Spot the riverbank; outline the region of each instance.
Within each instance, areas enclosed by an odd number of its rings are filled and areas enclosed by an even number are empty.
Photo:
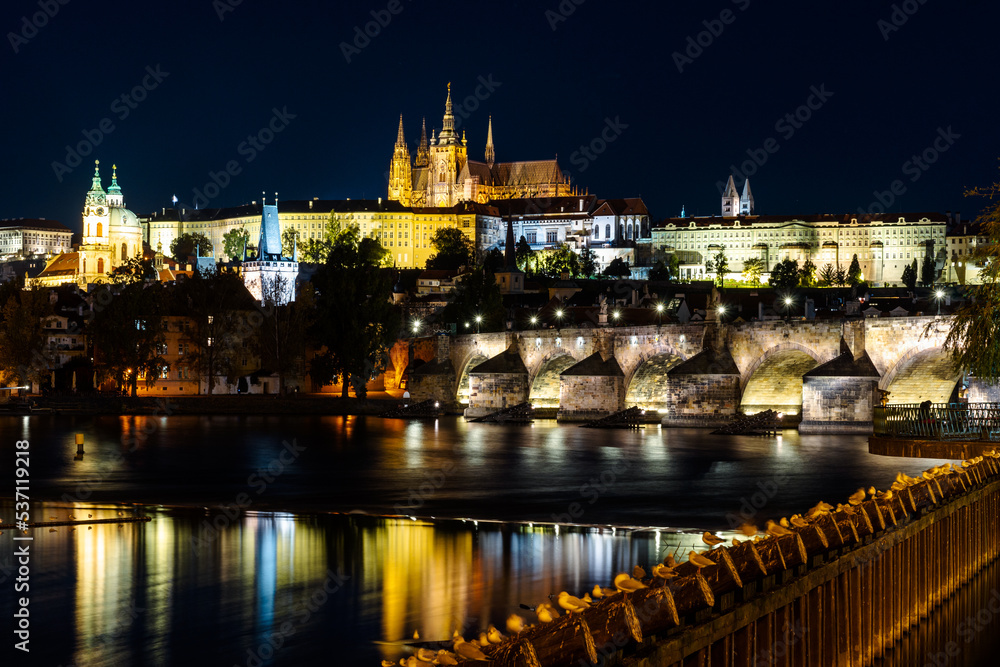
[[[377,415],[404,404],[403,398],[387,392],[371,392],[365,400],[352,396],[347,398],[326,394],[290,394],[286,396],[264,395],[210,395],[155,397],[126,397],[93,395],[49,397],[30,397],[26,403],[3,405],[0,415],[282,415]]]

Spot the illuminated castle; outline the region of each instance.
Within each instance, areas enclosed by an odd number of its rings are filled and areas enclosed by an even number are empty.
[[[568,175],[563,174],[556,159],[505,163],[495,163],[492,126],[490,117],[483,163],[467,158],[467,142],[463,130],[461,139],[455,129],[455,119],[449,83],[442,128],[439,134],[433,131],[429,142],[424,122],[415,160],[411,162],[411,156],[405,140],[402,115],[389,173],[388,200],[399,201],[403,206],[424,207],[450,207],[463,202],[485,203],[495,199],[568,196],[576,194],[569,181]]]

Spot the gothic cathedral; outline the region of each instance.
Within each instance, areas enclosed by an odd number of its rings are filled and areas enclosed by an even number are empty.
[[[415,158],[412,163],[404,132],[402,115],[389,173],[388,199],[398,201],[405,206],[422,207],[451,207],[463,202],[485,203],[494,199],[570,196],[576,194],[567,175],[562,172],[556,159],[505,163],[496,163],[491,118],[488,127],[484,162],[468,160],[465,132],[460,139],[456,129],[449,83],[442,128],[439,134],[433,129],[429,142],[424,122]]]

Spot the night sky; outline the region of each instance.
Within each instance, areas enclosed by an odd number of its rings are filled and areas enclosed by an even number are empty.
[[[977,202],[962,199],[963,189],[996,181],[998,163],[997,6],[985,0],[766,3],[761,0],[721,0],[693,3],[583,1],[456,3],[410,1],[280,3],[249,0],[117,2],[7,0],[2,6],[3,177],[0,181],[0,218],[47,217],[79,230],[82,198],[89,187],[94,158],[100,159],[107,188],[112,163],[117,163],[127,206],[141,216],[170,205],[173,194],[186,206],[233,206],[279,191],[281,199],[383,197],[400,112],[414,153],[422,117],[440,129],[447,81],[452,87],[460,129],[466,129],[471,159],[482,160],[488,117],[493,116],[497,161],[545,159],[556,155],[575,183],[602,197],[642,196],[655,217],[719,213],[719,182],[749,166],[758,214],[839,213],[873,209],[880,191],[888,211],[976,210]],[[197,196],[232,161],[238,173],[212,198]],[[934,164],[911,161],[926,151]]]

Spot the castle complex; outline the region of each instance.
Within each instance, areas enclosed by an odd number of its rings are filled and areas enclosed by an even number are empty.
[[[439,134],[433,129],[429,142],[424,122],[414,162],[407,145],[401,116],[389,174],[388,199],[400,202],[403,206],[424,207],[451,207],[463,202],[485,203],[491,200],[519,198],[556,197],[576,195],[567,175],[562,172],[556,159],[502,163],[496,162],[491,117],[488,127],[484,161],[468,160],[465,132],[460,138],[456,130],[449,83],[442,128]]]

